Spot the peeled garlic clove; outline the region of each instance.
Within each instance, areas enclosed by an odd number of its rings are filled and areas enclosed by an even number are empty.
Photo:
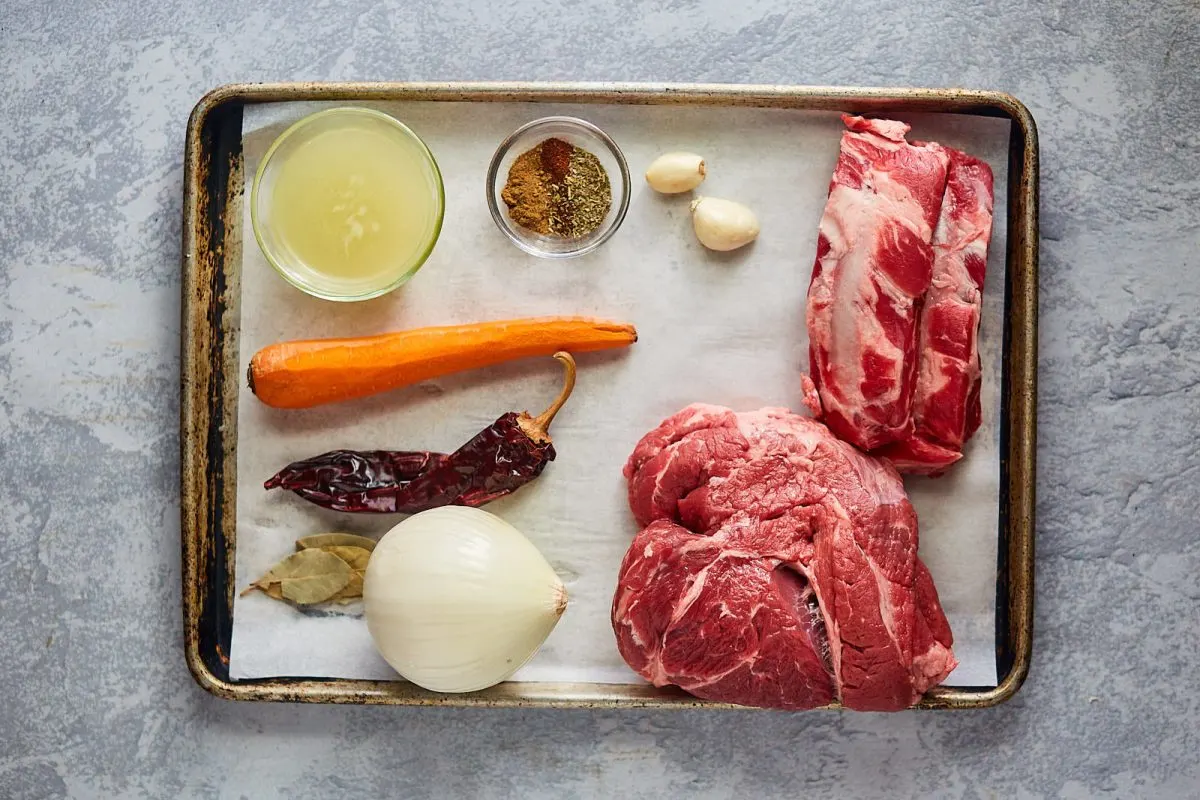
[[[646,182],[657,192],[671,194],[686,192],[694,189],[702,183],[706,175],[705,160],[697,154],[685,152],[673,152],[662,155],[651,164],[645,174]]]
[[[404,678],[424,688],[440,692],[468,692],[487,688],[508,678],[534,655],[556,624],[567,604],[565,587],[535,546],[510,524],[491,513],[475,508],[450,506],[425,511],[400,522],[378,542],[367,566],[363,591],[365,614],[370,634],[381,655]]]
[[[700,197],[692,202],[693,228],[698,239],[706,248],[717,251],[730,251],[743,246],[755,240],[760,232],[760,225],[754,213],[742,204],[723,199],[707,197]]]

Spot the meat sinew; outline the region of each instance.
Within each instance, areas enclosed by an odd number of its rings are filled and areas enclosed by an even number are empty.
[[[992,178],[987,164],[935,143],[907,142],[907,123],[842,116],[847,127],[819,231],[817,255],[807,301],[811,369],[827,424],[837,435],[867,451],[879,450],[904,471],[937,474],[961,457],[961,447],[979,425],[979,368],[976,342],[987,241],[991,230]]]
[[[631,508],[643,530],[633,541],[622,563],[611,615],[621,654],[633,669],[658,686],[674,684],[701,698],[764,707],[805,710],[839,700],[847,707],[862,710],[897,710],[907,707],[953,671],[952,636],[929,573],[917,557],[917,519],[896,470],[835,438],[823,424],[779,408],[739,414],[721,406],[690,405],[641,439],[625,468]]]

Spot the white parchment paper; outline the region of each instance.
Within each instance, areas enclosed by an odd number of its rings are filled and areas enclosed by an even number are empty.
[[[552,427],[559,456],[536,482],[487,507],[529,535],[564,580],[572,597],[568,610],[538,655],[515,678],[535,681],[640,682],[618,655],[608,616],[619,563],[636,529],[626,504],[621,466],[640,436],[689,402],[702,401],[749,411],[769,404],[801,408],[799,373],[808,367],[803,305],[816,247],[817,228],[843,129],[836,114],[771,110],[419,102],[371,104],[405,121],[429,144],[444,174],[446,221],[434,254],[410,284],[389,296],[364,303],[340,304],[310,298],[284,282],[265,261],[250,232],[248,178],[245,199],[240,346],[243,365],[261,347],[281,339],[358,335],[428,325],[550,314],[597,316],[636,323],[641,340],[625,352],[581,355],[577,390]],[[264,492],[262,481],[293,460],[335,448],[452,450],[507,410],[541,410],[559,389],[560,367],[547,357],[440,379],[363,401],[300,411],[270,410],[243,388],[239,399],[236,576],[239,591],[293,549],[297,537],[335,529],[380,536],[401,518],[324,512],[286,492]],[[953,630],[959,664],[948,685],[994,685],[999,468],[999,403],[1008,122],[950,115],[900,115],[914,126],[912,138],[935,140],[987,159],[996,174],[996,226],[990,249],[981,341],[984,421],[962,460],[944,479],[906,479],[920,518],[920,554],[931,569]],[[486,207],[484,177],[494,147],[519,124],[549,114],[571,114],[594,121],[619,141],[634,176],[628,217],[614,239],[591,255],[561,263],[521,253],[497,231]],[[235,600],[230,661],[231,678],[281,676],[395,678],[374,650],[357,604],[333,611],[302,611],[255,593]],[[708,253],[691,234],[687,197],[661,197],[647,188],[640,175],[655,155],[680,148],[704,154],[710,171],[702,193],[739,200],[756,210],[763,228],[759,241],[731,255]],[[245,174],[252,177],[266,148],[287,124],[328,104],[300,103],[248,107],[243,124]]]

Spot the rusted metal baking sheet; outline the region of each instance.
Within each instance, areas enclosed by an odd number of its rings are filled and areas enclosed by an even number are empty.
[[[1011,120],[1007,209],[1007,258],[1002,386],[1000,515],[998,521],[996,687],[934,688],[920,701],[919,708],[961,709],[994,706],[1013,696],[1027,676],[1032,650],[1036,422],[1038,257],[1038,145],[1034,121],[1026,108],[1011,95],[958,89],[901,89],[770,86],[617,84],[298,83],[229,85],[212,91],[199,102],[190,118],[186,139],[183,236],[183,317],[181,423],[182,450],[181,487],[185,655],[193,676],[209,692],[231,699],[375,704],[581,708],[660,707],[722,707],[676,691],[643,685],[559,683],[504,683],[484,691],[460,695],[433,694],[406,682],[292,678],[230,680],[228,666],[231,630],[236,498],[237,394],[243,371],[237,361],[244,176],[241,141],[243,109],[249,104],[295,101],[466,101],[484,103],[528,102],[745,107],[843,111],[872,114],[939,112],[1005,118]]]

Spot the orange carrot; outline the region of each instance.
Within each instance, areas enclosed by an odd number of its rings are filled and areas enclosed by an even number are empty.
[[[367,396],[453,373],[532,356],[549,356],[560,350],[579,352],[626,347],[637,340],[636,329],[631,325],[595,319],[575,317],[544,317],[414,329],[366,337],[282,342],[265,347],[254,355],[248,369],[249,387],[264,404],[279,408],[303,408]]]

